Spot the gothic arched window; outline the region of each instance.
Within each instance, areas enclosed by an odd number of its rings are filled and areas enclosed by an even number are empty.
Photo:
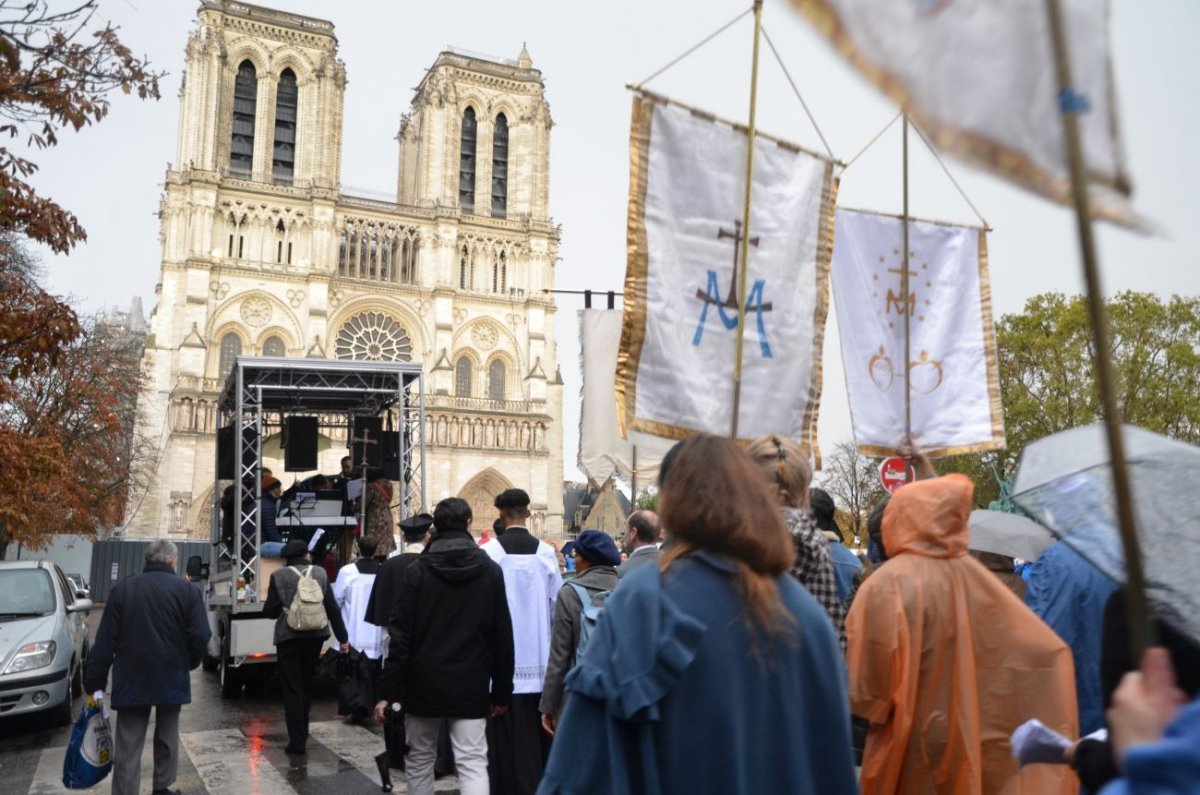
[[[236,359],[241,353],[242,344],[240,336],[233,332],[228,332],[221,339],[219,346],[219,378],[223,379],[227,377],[232,370]]]
[[[232,120],[232,129],[230,155],[230,173],[242,176],[250,176],[253,168],[254,135],[256,115],[257,89],[257,76],[255,67],[251,61],[245,60],[239,65],[235,81]]]
[[[401,283],[408,284],[416,284],[417,280],[417,255],[418,243],[416,239],[405,238],[402,244],[401,253],[400,279]]]
[[[263,343],[262,352],[264,356],[274,356],[281,357],[286,355],[285,345],[282,339],[277,336],[272,336]]]
[[[492,172],[492,196],[491,213],[493,217],[506,218],[507,184],[508,145],[508,124],[504,114],[499,114],[495,119],[493,135]]]
[[[488,395],[491,400],[499,401],[505,400],[506,394],[506,369],[503,361],[498,359],[493,361],[489,367]]]
[[[472,363],[468,357],[462,356],[457,361],[455,367],[455,395],[458,397],[471,397],[471,377]]]
[[[504,293],[506,289],[507,277],[507,261],[505,252],[501,251],[497,256],[493,264],[492,279],[492,292],[497,293]]]
[[[460,148],[460,173],[459,196],[460,207],[463,212],[473,213],[475,201],[476,151],[477,143],[477,122],[474,108],[468,107],[462,117]]]
[[[277,88],[272,169],[273,180],[278,183],[292,184],[294,172],[298,94],[296,77],[292,69],[285,69],[280,75]]]

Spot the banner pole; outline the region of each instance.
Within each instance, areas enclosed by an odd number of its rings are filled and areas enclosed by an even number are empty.
[[[746,315],[746,293],[750,231],[752,184],[756,130],[756,104],[760,35],[762,27],[762,0],[754,0],[754,36],[751,77],[749,117],[748,123],[743,218],[740,234],[740,258],[736,300],[738,313],[733,380],[733,397],[730,435],[735,441],[738,437],[738,423],[740,407],[744,339],[744,330]]]
[[[637,487],[638,487],[637,464],[637,444],[631,444],[631,454],[632,458],[631,465],[631,495],[632,511],[638,510],[636,506],[638,494]]]
[[[1145,648],[1156,643],[1156,633],[1151,623],[1136,525],[1136,518],[1123,440],[1122,421],[1116,398],[1107,315],[1101,283],[1092,225],[1084,156],[1081,140],[1078,114],[1086,109],[1074,91],[1065,29],[1060,0],[1047,0],[1048,20],[1055,60],[1059,107],[1062,119],[1087,295],[1087,302],[1093,338],[1094,367],[1110,453],[1112,476],[1127,577],[1127,614],[1130,641],[1135,660],[1139,665]]]
[[[911,316],[914,303],[910,295],[910,243],[909,224],[910,220],[909,201],[909,121],[906,113],[902,120],[902,186],[903,190],[902,233],[903,252],[902,257],[901,286],[904,322],[903,343],[904,420],[905,437],[906,443],[911,444],[912,423],[911,408]],[[906,483],[910,468],[906,467]]]

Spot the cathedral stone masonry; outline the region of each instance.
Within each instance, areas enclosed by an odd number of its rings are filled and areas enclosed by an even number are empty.
[[[475,529],[490,528],[496,492],[515,486],[531,493],[534,531],[553,538],[562,535],[562,385],[558,375],[552,289],[560,230],[549,217],[549,135],[552,123],[541,76],[525,50],[512,62],[450,49],[438,55],[399,122],[400,164],[395,201],[344,193],[340,185],[343,97],[347,81],[332,23],[229,0],[203,0],[187,47],[175,164],[168,169],[160,212],[163,265],[144,353],[151,381],[139,402],[139,423],[161,446],[150,490],[131,495],[127,537],[207,537],[213,484],[217,396],[237,354],[423,362],[426,375],[426,458],[422,472],[429,503],[461,495],[476,509]],[[345,432],[329,431],[320,440],[320,472],[335,473],[346,450]],[[263,442],[265,465],[284,475],[277,428]]]

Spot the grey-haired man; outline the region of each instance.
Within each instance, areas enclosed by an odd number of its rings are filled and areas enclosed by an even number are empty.
[[[86,666],[85,687],[88,693],[104,690],[111,667],[112,671],[111,707],[117,712],[112,791],[115,795],[137,795],[140,789],[141,758],[152,706],[155,712],[153,792],[157,795],[168,793],[177,776],[179,735],[178,728],[181,706],[191,701],[189,672],[200,664],[211,633],[200,592],[177,573],[178,551],[175,543],[165,540],[152,542],[146,550],[144,573],[119,582],[110,595]]]

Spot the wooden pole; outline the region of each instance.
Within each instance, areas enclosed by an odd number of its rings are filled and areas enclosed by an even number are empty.
[[[903,252],[902,257],[901,290],[904,312],[903,354],[904,392],[904,417],[905,439],[909,441],[912,431],[911,402],[911,316],[913,305],[910,295],[910,251],[909,226],[910,222],[909,201],[909,149],[908,144],[909,122],[906,113],[902,121],[902,186],[903,190],[902,233]]]
[[[632,497],[631,502],[633,510],[637,510],[636,504],[638,495],[637,490],[638,483],[637,468],[637,444],[632,444],[631,449],[632,460],[631,463],[631,493]]]
[[[1144,649],[1156,642],[1146,598],[1144,576],[1136,526],[1136,517],[1123,441],[1122,422],[1116,399],[1115,382],[1111,360],[1111,344],[1091,219],[1085,163],[1078,120],[1079,107],[1074,94],[1069,51],[1060,0],[1047,0],[1047,10],[1055,62],[1058,91],[1087,295],[1087,302],[1093,337],[1094,365],[1110,452],[1112,476],[1127,576],[1127,613],[1130,640],[1135,660],[1140,662]]]
[[[360,537],[366,534],[367,530],[366,522],[367,518],[368,482],[369,461],[368,452],[368,447],[378,442],[370,439],[369,430],[364,427],[361,436],[353,438],[353,442],[362,444],[361,466],[363,487],[360,495],[359,518],[359,531]]]
[[[747,147],[743,217],[741,231],[739,283],[737,289],[738,319],[735,349],[731,427],[731,436],[735,441],[738,437],[744,340],[744,330],[746,315],[746,293],[750,231],[753,168],[756,137],[756,101],[762,10],[763,0],[754,0],[754,39],[752,61],[749,116],[747,134]]]

